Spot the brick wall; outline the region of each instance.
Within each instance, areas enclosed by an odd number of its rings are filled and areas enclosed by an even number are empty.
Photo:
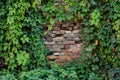
[[[68,21],[68,22],[61,23],[57,22],[53,25],[53,27],[51,31],[48,31],[48,32],[45,37],[45,44],[50,50],[50,54],[52,54],[47,56],[50,62],[51,61],[56,61],[60,66],[61,64],[62,63],[68,61],[72,61],[72,60],[80,57],[80,52],[83,41],[82,41],[80,33],[81,31],[81,25],[78,23],[72,23]],[[45,29],[47,28],[46,26]]]

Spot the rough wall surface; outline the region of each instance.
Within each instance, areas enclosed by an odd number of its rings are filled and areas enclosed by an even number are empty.
[[[55,23],[53,26],[52,30],[47,33],[45,37],[45,44],[50,50],[50,54],[52,54],[48,56],[48,59],[51,61],[55,60],[58,64],[64,62],[68,61],[72,61],[73,59],[81,57],[80,56],[79,52],[80,53],[82,42],[83,44],[82,39],[80,34],[81,30],[81,26],[78,22],[77,24],[75,23],[67,22],[61,23],[57,22],[59,23]]]

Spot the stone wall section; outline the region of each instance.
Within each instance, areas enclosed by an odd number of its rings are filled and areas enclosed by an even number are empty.
[[[48,31],[48,32],[45,37],[45,44],[50,50],[50,55],[47,56],[50,62],[51,61],[56,61],[60,66],[61,64],[62,63],[68,61],[72,61],[72,60],[80,57],[80,52],[83,41],[80,34],[81,32],[81,25],[78,23],[65,22],[63,23],[56,22],[53,26],[52,30]]]

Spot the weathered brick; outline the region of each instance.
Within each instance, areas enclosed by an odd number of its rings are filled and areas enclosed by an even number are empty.
[[[75,41],[64,41],[63,44],[67,45],[71,45],[75,44]]]
[[[70,33],[72,34],[69,33],[68,35],[67,33],[62,36],[64,37],[75,37],[74,34]]]
[[[61,49],[59,48],[51,48],[50,51],[53,52],[57,51],[61,51]]]
[[[64,43],[62,41],[58,41],[57,40],[56,44],[60,45]]]
[[[55,26],[58,27],[62,27],[62,26],[61,22],[54,22],[56,23]]]
[[[52,37],[56,37],[56,35],[54,34],[49,35]]]
[[[52,48],[64,48],[64,45],[53,45]]]
[[[82,48],[82,44],[75,44],[76,47],[81,49]]]
[[[52,39],[55,41],[64,41],[65,40],[64,37],[57,37]]]
[[[57,23],[55,22],[54,26],[53,24],[53,29],[47,33],[46,37],[44,39],[49,42],[45,42],[46,46],[49,47],[50,51],[50,53],[54,54],[52,56],[51,58],[50,56],[52,62],[53,60],[58,61],[58,64],[61,64],[63,62],[69,61],[69,60],[78,58],[80,54],[81,48],[81,46],[79,45],[81,41],[81,36],[80,32],[81,32],[80,30],[81,26],[79,24],[67,22],[63,23],[57,22]],[[60,56],[62,57],[59,57]],[[67,57],[64,57],[65,56]]]
[[[78,55],[80,52],[82,47],[80,46],[82,45],[76,44],[75,45],[71,45],[69,49],[70,50],[71,50],[74,55]]]
[[[76,26],[80,26],[80,23],[77,23]]]
[[[50,36],[51,33],[52,35],[52,31],[47,31],[47,34],[46,35]]]
[[[70,27],[69,26],[68,30],[72,30],[74,28]]]
[[[65,31],[65,33],[72,33],[72,31]]]
[[[81,37],[81,34],[78,33],[77,35],[77,33],[73,35],[76,37]]]
[[[60,27],[53,27],[53,30],[58,31],[60,30]]]
[[[64,30],[60,30],[60,33],[63,34],[66,32]]]
[[[45,39],[49,42],[53,41],[53,38],[51,37],[49,37]]]
[[[50,48],[53,48],[51,49],[58,48],[58,45],[54,44],[56,45],[54,45]]]
[[[72,37],[68,37],[67,36],[66,41],[73,41],[75,39]]]
[[[64,56],[66,54],[64,53],[59,53],[60,56]]]
[[[53,53],[53,55],[57,56],[61,54],[59,53]]]
[[[79,29],[78,26],[74,26],[73,29],[75,30]]]
[[[80,38],[78,37],[74,37],[74,39],[72,40],[79,41],[80,41]]]
[[[68,26],[73,27],[75,25],[72,23]]]
[[[73,33],[80,33],[80,30],[74,30]]]
[[[65,45],[65,49],[69,49],[70,47],[70,45]]]
[[[77,49],[73,51],[74,56],[75,55],[79,55],[81,50],[82,49],[78,49],[77,47]]]
[[[53,34],[60,34],[60,31],[53,31]]]
[[[46,47],[47,46],[54,45],[56,43],[53,41],[51,42],[45,42]]]
[[[64,48],[64,45],[57,45],[61,48]]]
[[[69,26],[68,22],[66,25],[66,23],[61,25],[63,26],[61,27],[69,27]]]

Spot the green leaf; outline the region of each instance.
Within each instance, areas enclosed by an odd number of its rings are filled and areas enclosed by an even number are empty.
[[[29,42],[29,37],[28,39],[27,35],[23,35],[23,37],[21,37],[21,41],[24,42],[22,43]]]
[[[17,59],[16,57],[18,64],[19,65],[23,65],[23,66],[29,63],[29,54],[27,52],[23,51],[19,51],[18,55],[17,53]]]

